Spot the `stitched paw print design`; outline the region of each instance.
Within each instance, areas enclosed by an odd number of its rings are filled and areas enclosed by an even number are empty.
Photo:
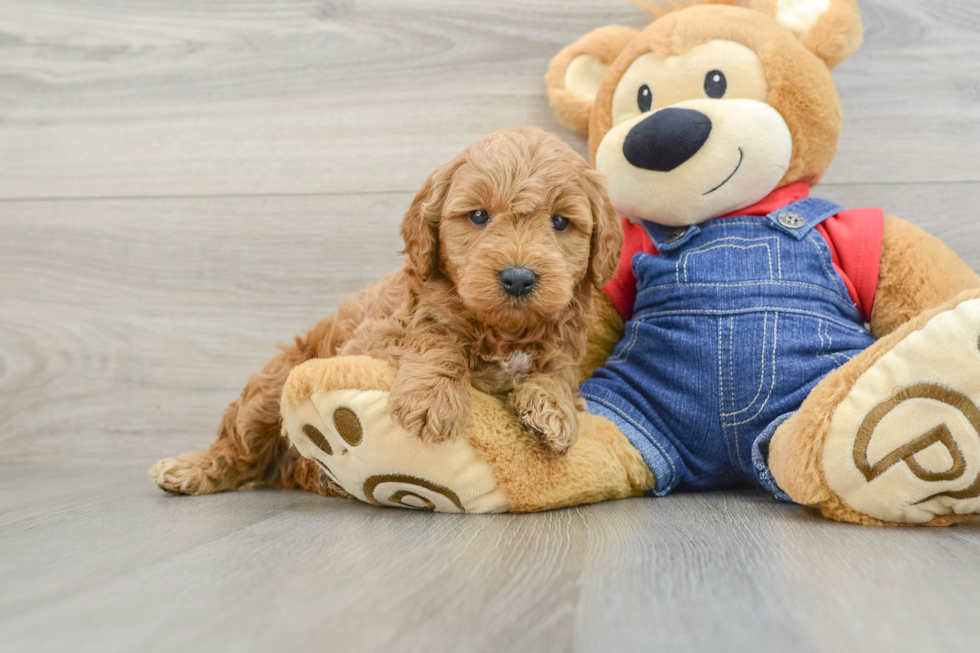
[[[389,367],[364,356],[311,360],[293,370],[286,382],[281,403],[284,431],[301,455],[314,461],[328,478],[359,500],[376,505],[443,512],[499,512],[509,509],[507,500],[499,489],[490,469],[464,437],[450,442],[428,443],[409,433],[390,417],[387,410],[391,379]]]
[[[884,355],[858,379],[849,394],[833,414],[824,449],[823,466],[828,486],[853,508],[884,521],[923,523],[938,515],[980,513],[980,300],[971,300],[933,318],[919,331],[913,333]]]

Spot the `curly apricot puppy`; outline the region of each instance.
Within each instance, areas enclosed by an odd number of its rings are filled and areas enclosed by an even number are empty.
[[[280,434],[278,398],[290,369],[310,358],[365,354],[387,361],[397,368],[389,408],[393,416],[410,431],[432,441],[453,437],[468,421],[471,388],[505,397],[519,418],[555,452],[565,452],[577,439],[578,365],[585,352],[593,288],[601,289],[616,271],[623,237],[617,214],[606,195],[604,179],[567,145],[538,129],[526,127],[499,131],[478,141],[432,174],[414,199],[402,222],[406,267],[340,304],[337,314],[327,318],[250,378],[239,399],[227,408],[216,441],[208,451],[159,461],[149,473],[164,490],[188,494],[206,494],[251,485],[308,485]]]

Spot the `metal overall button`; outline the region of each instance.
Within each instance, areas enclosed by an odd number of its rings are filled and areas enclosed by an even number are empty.
[[[679,228],[671,232],[668,236],[665,242],[668,244],[674,243],[682,239],[688,231],[689,227],[682,227],[684,228]]]
[[[791,211],[784,211],[777,216],[778,222],[785,227],[792,229],[798,229],[805,225],[806,219],[801,215]]]

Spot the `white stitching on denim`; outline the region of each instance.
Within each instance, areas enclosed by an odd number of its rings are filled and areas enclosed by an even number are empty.
[[[827,295],[833,299],[840,300],[839,294],[825,289],[816,285],[798,282],[757,281],[759,282],[743,282],[727,284],[721,283],[696,282],[690,283],[680,283],[672,285],[659,285],[650,287],[641,291],[636,295],[639,297],[647,293],[659,290],[678,289],[682,289],[692,287],[712,287],[727,288],[742,287],[765,286],[783,286],[793,288],[804,288],[817,291]],[[841,305],[849,310],[853,309],[856,315],[856,309],[851,301],[841,302]]]
[[[825,350],[821,353],[821,357],[830,358],[834,364],[837,364],[837,360],[833,356],[832,348],[833,342],[829,332],[829,325],[824,321],[822,322],[823,332],[822,340],[826,337],[827,343]]]
[[[826,350],[826,347],[824,337],[821,330],[824,323],[823,319],[817,319],[817,334],[820,340],[821,345],[821,349],[817,356],[823,356],[826,354],[822,353]]]
[[[823,320],[818,320],[818,336],[820,337],[821,345],[821,349],[817,354],[817,358],[829,358],[835,365],[839,365],[839,363],[830,350],[832,343],[832,339],[829,334],[829,325]]]
[[[729,405],[731,410],[735,410],[735,399],[734,356],[734,334],[735,318],[731,317],[729,320],[729,339],[728,343],[730,383],[730,400]]]
[[[842,288],[842,282],[837,274],[832,274],[827,266],[826,256],[823,249],[815,238],[812,232],[808,235],[807,239],[817,250],[818,258],[828,279],[832,282],[835,289],[842,300],[847,301],[846,292],[846,288]],[[829,250],[829,246],[824,240],[824,244]]]
[[[760,306],[744,309],[722,309],[678,310],[651,312],[644,312],[633,320],[647,321],[652,318],[679,315],[727,315],[746,314],[756,312],[776,312],[806,315],[819,318],[823,318],[837,325],[860,334],[867,333],[863,327],[825,316],[816,312],[785,307],[765,306]]]
[[[611,357],[606,361],[606,366],[610,363],[615,363],[626,362],[630,353],[638,338],[639,327],[642,322],[642,320],[635,319],[631,321],[631,336],[629,341],[621,353],[615,356]]]
[[[778,344],[778,321],[779,313],[777,312],[774,317],[774,331],[773,335],[771,371],[772,378],[769,393],[757,413],[748,419],[740,422],[734,422],[733,427],[741,424],[745,424],[753,420],[761,414],[767,406],[771,398],[776,382],[776,355]]]
[[[724,390],[725,386],[724,379],[723,350],[723,337],[724,317],[718,318],[718,335],[717,358],[719,382],[719,401],[722,410],[719,413],[720,426],[725,446],[730,460],[731,458],[731,449],[729,437],[723,416],[725,401],[725,394]]]
[[[721,317],[718,321],[718,337],[717,358],[719,382],[719,394],[722,401],[724,401],[724,386],[723,375],[722,352],[722,332],[724,319]]]
[[[833,339],[829,331],[829,326],[825,326],[825,333],[828,339],[828,355],[834,363],[838,365],[843,365],[837,358],[840,354],[837,352],[832,351],[833,345]]]
[[[800,308],[789,308],[785,306],[754,306],[750,308],[716,309],[703,309],[699,310],[689,309],[680,309],[668,311],[645,312],[632,319],[644,322],[656,317],[668,317],[676,315],[744,315],[750,313],[791,313],[799,315],[808,315],[812,317],[822,318],[833,324],[856,333],[867,334],[867,328],[818,313]]]
[[[739,241],[749,243],[759,243],[768,246],[769,241],[779,240],[777,236],[767,235],[768,236],[750,238],[738,236],[721,236],[692,249],[690,249],[685,253],[696,253],[703,250],[712,249],[719,243],[730,241]]]
[[[828,346],[823,332],[824,332],[826,325],[824,320],[820,319],[817,325],[817,334],[820,339],[821,347],[817,354],[818,357],[828,357]]]
[[[778,238],[775,242],[775,245],[777,254],[778,276],[779,280],[782,281],[782,275],[781,252],[780,241]]]
[[[684,258],[684,271],[685,283],[689,283],[688,263],[688,259],[691,254],[699,253],[703,253],[717,249],[732,249],[747,250],[760,247],[764,247],[766,249],[768,261],[770,280],[774,280],[773,275],[773,271],[771,251],[770,247],[768,243],[762,243],[760,244],[747,246],[729,245],[719,245],[712,247],[705,247],[698,250],[693,250],[685,253]],[[722,240],[731,240],[729,239],[719,239]]]
[[[654,439],[650,432],[621,410],[604,399],[595,395],[582,392],[582,396],[604,406],[621,417],[637,429],[647,436],[648,440],[661,454],[669,466],[671,471],[671,479],[665,485],[669,486],[673,484],[677,474],[676,466],[663,446]]]
[[[724,385],[723,377],[722,354],[721,356],[722,348],[722,338],[723,318],[718,320],[718,341],[716,355],[718,369],[719,385],[719,391],[723,399]]]
[[[735,392],[734,359],[734,349],[735,351],[734,337],[735,317],[729,318],[730,327],[729,332],[729,345],[728,349],[729,357],[730,379],[730,409],[735,410],[736,403]],[[736,426],[730,429],[734,431],[729,438],[729,427],[727,423],[724,431],[725,437],[725,442],[729,460],[732,464],[736,464],[739,458],[738,453],[738,430]],[[721,418],[725,424],[725,417],[723,412]],[[734,449],[734,458],[732,455]]]
[[[758,247],[766,247],[769,267],[770,280],[774,280],[773,275],[772,257],[769,242],[775,238],[759,238],[753,239],[734,237],[726,237],[716,239],[700,247],[686,251],[682,256],[678,264],[683,260],[684,274],[684,282],[688,284],[688,277],[687,262],[689,257],[693,254],[701,253],[717,249],[724,248],[748,250]],[[726,241],[740,241],[760,244],[745,246],[717,244]],[[678,275],[678,284],[680,282]]]
[[[760,382],[755,397],[745,407],[740,410],[735,410],[734,392],[731,407],[733,412],[723,413],[723,416],[730,417],[744,413],[751,409],[760,396],[763,388],[766,371],[765,361],[767,352],[768,330],[768,317],[769,313],[764,313],[763,340],[761,356],[761,363]],[[734,372],[732,366],[732,377],[734,380]]]
[[[715,220],[710,224],[701,227],[703,233],[710,229],[719,227],[736,226],[754,226],[767,229],[771,229],[768,223],[768,220],[759,222],[741,221],[736,222],[731,219],[725,219],[722,221]]]

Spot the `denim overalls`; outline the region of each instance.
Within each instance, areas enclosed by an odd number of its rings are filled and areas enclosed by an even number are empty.
[[[796,410],[822,378],[874,342],[834,265],[827,241],[813,228],[844,209],[824,200],[808,197],[765,216],[727,217],[679,230],[644,221],[643,225],[661,255],[637,254],[631,262],[638,287],[633,318],[626,323],[624,336],[605,365],[580,387],[590,413],[609,418],[638,449],[657,478],[653,495],[662,496],[673,489],[690,490],[716,489],[748,481],[758,483],[781,499],[790,500],[774,483],[767,464],[769,442],[777,427]]]

